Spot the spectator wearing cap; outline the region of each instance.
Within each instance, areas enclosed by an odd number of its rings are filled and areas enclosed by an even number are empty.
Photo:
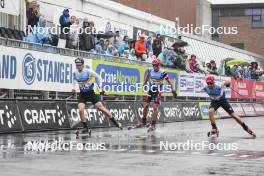
[[[157,34],[156,39],[155,38],[152,44],[153,53],[157,58],[159,55],[162,51],[162,39],[160,34]]]
[[[66,39],[67,37],[67,33],[68,35],[69,31],[71,24],[72,24],[70,20],[69,9],[64,9],[62,15],[61,15],[59,20],[61,27],[60,25],[61,31],[61,35],[59,36],[63,39]]]
[[[191,71],[191,72],[195,73],[199,73],[200,71],[199,64],[198,64],[196,59],[196,55],[192,54],[190,59],[189,62],[189,67]]]
[[[36,2],[35,0],[31,2],[31,6],[26,13],[27,21],[26,19],[27,25],[27,29],[28,27],[30,31],[28,32],[32,32],[32,28],[37,27],[37,25],[39,21],[39,17],[43,15],[39,12],[38,7],[37,0]]]
[[[129,38],[126,34],[123,38],[123,41],[120,42],[119,49],[119,53],[122,57],[124,55],[124,51],[127,50],[129,50]]]
[[[79,35],[79,39],[80,45],[79,43],[80,50],[86,51],[88,52],[92,51],[95,47],[95,40],[93,36],[91,34],[91,30],[92,30],[90,26],[90,24],[88,18],[85,18],[83,22],[83,26],[81,31]]]
[[[145,61],[147,58],[147,51],[145,43],[145,35],[143,34],[141,34],[139,40],[136,41],[135,46],[135,52],[136,56],[142,60],[143,61]]]

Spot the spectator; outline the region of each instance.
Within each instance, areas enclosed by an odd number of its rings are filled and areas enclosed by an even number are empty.
[[[156,57],[153,53],[154,52],[149,52],[149,56],[147,60],[147,62],[152,63],[153,60],[157,58]]]
[[[168,52],[170,51],[166,48],[162,51],[163,52],[159,54],[158,58],[161,62],[161,65],[167,67],[173,67],[174,64],[173,63],[171,60],[171,57],[173,57],[173,53],[172,52]]]
[[[246,79],[251,79],[251,75],[252,67],[251,66],[247,66],[246,68],[245,66],[244,77]]]
[[[191,57],[189,61],[189,67],[191,71],[191,72],[195,73],[199,73],[200,72],[200,68],[198,63],[197,62],[196,57],[193,53],[193,55],[191,55]]]
[[[60,25],[61,31],[60,39],[61,37],[61,39],[65,39],[65,40],[67,39],[67,35],[69,32],[70,27],[72,23],[71,22],[70,20],[69,9],[65,9],[64,8],[63,13],[60,17],[59,21],[61,26]],[[66,45],[67,47],[67,44]]]
[[[154,40],[152,45],[153,53],[157,58],[159,55],[162,51],[162,39],[160,34],[157,34],[157,38]]]
[[[142,35],[140,35],[140,39],[136,42],[135,47],[135,53],[138,58],[139,58],[143,61],[145,61],[147,58],[147,51],[145,43],[145,37],[142,33]]]
[[[92,51],[95,47],[95,41],[94,37],[90,34],[91,32],[90,24],[89,23],[88,18],[85,18],[83,22],[83,25],[82,30],[79,35],[80,45],[79,43],[80,50],[87,51],[87,52]]]
[[[135,53],[135,49],[131,49],[129,56],[129,59],[133,60],[137,60],[137,57]]]
[[[27,33],[32,32],[32,28],[37,27],[38,21],[39,23],[39,17],[42,16],[38,9],[36,8],[38,8],[37,5],[38,7],[37,0],[36,2],[35,0],[31,2],[31,6],[27,12],[26,13],[27,21],[26,19],[27,25]]]
[[[185,52],[184,48],[180,48],[175,51],[177,51],[176,53],[176,57],[174,63],[175,67],[180,69],[185,70],[186,68],[187,61],[188,57]]]
[[[115,32],[114,41],[113,46],[114,44],[115,49],[119,49],[119,47],[121,40],[120,34],[119,30],[116,30]]]
[[[72,49],[78,49],[78,29],[79,29],[78,27],[77,20],[76,16],[71,16],[70,21],[71,19],[71,24],[72,24],[70,28],[69,34],[67,40],[68,40],[67,43],[66,47]]]
[[[232,75],[231,69],[230,66],[226,66],[225,69],[225,76],[231,77]]]
[[[224,67],[224,60],[222,60],[220,65],[218,69],[217,68],[216,64],[214,60],[211,60],[210,63],[210,68],[209,66],[207,71],[209,74],[218,75],[223,75]]]
[[[111,56],[113,52],[113,48],[114,49],[112,45],[110,45],[110,41],[107,39],[104,41],[103,52],[106,56],[107,55]]]
[[[129,59],[129,54],[130,54],[129,50],[125,50],[124,53],[124,57],[127,59]]]
[[[152,52],[153,52],[152,47],[152,37],[148,37],[146,43],[147,53]]]
[[[239,77],[238,76],[237,73],[238,65],[234,65],[231,69],[232,76],[235,78]]]
[[[119,53],[122,57],[124,55],[124,51],[127,50],[129,50],[129,38],[126,34],[126,36],[124,36],[123,41],[120,42],[119,49]]]
[[[26,41],[35,43],[44,44],[48,44],[52,41],[51,40],[49,33],[48,28],[46,28],[46,20],[45,18],[41,16],[39,19],[39,21],[37,25],[38,26],[33,28],[35,29],[27,36]]]
[[[258,69],[257,69],[255,65],[252,65],[251,79],[258,80],[259,80],[260,76],[262,76],[263,75],[263,71],[261,71]]]

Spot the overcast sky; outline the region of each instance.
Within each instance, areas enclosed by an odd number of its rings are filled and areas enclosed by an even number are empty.
[[[246,3],[264,3],[264,0],[206,0],[214,4],[231,4]]]

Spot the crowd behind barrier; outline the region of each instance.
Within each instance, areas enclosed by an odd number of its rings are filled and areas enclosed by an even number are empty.
[[[79,50],[95,54],[99,54],[105,56],[111,56],[138,61],[145,61],[150,63],[156,58],[160,59],[163,66],[183,70],[189,73],[199,73],[233,77],[237,79],[244,79],[263,80],[263,72],[259,67],[257,62],[235,64],[231,66],[227,64],[229,58],[223,58],[220,65],[217,66],[213,57],[210,61],[205,62],[202,58],[198,58],[194,53],[186,53],[184,46],[178,45],[168,46],[164,40],[164,36],[156,32],[152,35],[148,36],[143,32],[131,40],[127,35],[121,37],[120,30],[110,31],[106,27],[105,31],[99,31],[95,27],[96,22],[89,20],[89,17],[85,17],[79,18],[71,14],[70,9],[64,9],[59,19],[60,29],[58,34],[52,34],[47,27],[46,24],[45,14],[39,11],[39,5],[36,1],[32,1],[28,10],[27,11],[27,29],[26,33],[12,29],[0,28],[0,36],[2,37],[49,45],[57,47]]]

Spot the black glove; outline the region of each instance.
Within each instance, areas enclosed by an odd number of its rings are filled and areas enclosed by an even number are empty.
[[[103,89],[101,92],[100,90],[100,95],[104,95],[105,93],[105,91]]]
[[[172,91],[173,97],[176,98],[177,98],[177,94],[176,91]]]
[[[228,83],[227,82],[226,87],[230,87],[230,83]]]

